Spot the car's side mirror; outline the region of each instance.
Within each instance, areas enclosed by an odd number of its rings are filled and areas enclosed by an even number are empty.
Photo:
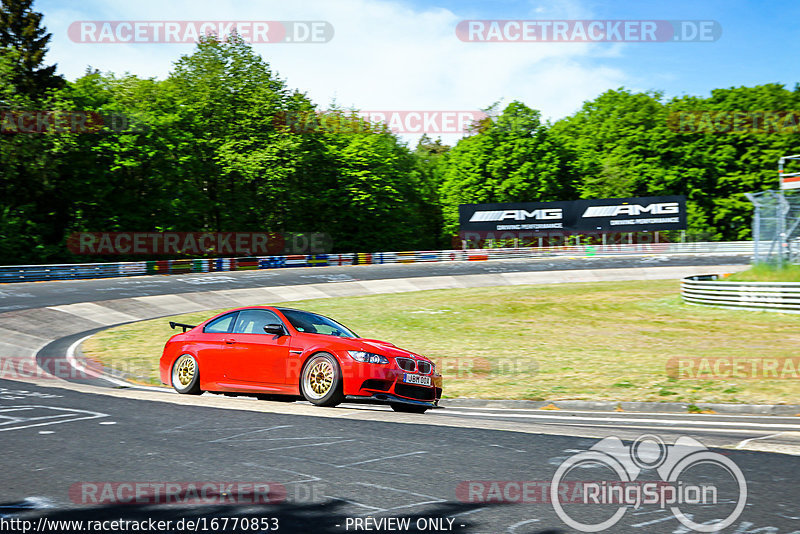
[[[280,336],[285,334],[283,325],[279,324],[268,324],[264,326],[264,331],[268,334],[272,334]]]

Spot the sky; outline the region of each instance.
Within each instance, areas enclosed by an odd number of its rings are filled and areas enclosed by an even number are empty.
[[[780,82],[790,88],[800,81],[800,62],[797,57],[800,39],[800,2],[793,0],[749,1],[744,0],[600,1],[596,0],[492,1],[460,0],[417,1],[361,0],[159,0],[89,0],[77,1],[37,0],[33,7],[44,14],[44,24],[52,36],[46,64],[58,63],[58,72],[72,80],[82,75],[88,67],[120,75],[126,73],[162,79],[168,75],[175,60],[195,49],[192,43],[97,43],[68,30],[73,23],[94,21],[326,21],[334,36],[322,43],[253,43],[254,48],[290,87],[306,93],[322,110],[332,105],[363,110],[439,111],[484,109],[499,101],[501,106],[516,99],[541,112],[545,119],[555,120],[571,114],[604,91],[624,87],[634,91],[659,90],[669,97],[687,94],[706,96],[712,89]],[[487,33],[492,20],[541,21],[603,21],[711,21],[719,36],[705,41],[619,42],[465,41],[455,32],[460,21],[481,20]],[[459,136],[441,135],[446,142],[452,142]]]

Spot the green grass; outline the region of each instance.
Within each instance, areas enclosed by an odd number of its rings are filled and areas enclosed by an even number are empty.
[[[573,399],[627,401],[796,403],[800,397],[800,383],[796,380],[687,380],[668,377],[667,363],[670,358],[699,356],[754,357],[784,357],[796,355],[800,340],[800,316],[688,306],[680,301],[677,281],[642,281],[458,289],[292,302],[290,306],[319,312],[339,320],[363,336],[386,340],[434,359],[445,378],[445,397],[468,397],[549,400]],[[124,369],[144,382],[158,383],[157,364],[164,342],[172,333],[165,318],[113,328],[95,335],[84,344],[83,353],[110,366]],[[216,313],[211,311],[178,316],[173,320],[195,324]]]
[[[800,282],[800,265],[788,265],[781,268],[771,264],[756,264],[748,270],[736,273],[726,278],[726,280],[733,281],[775,282]]]

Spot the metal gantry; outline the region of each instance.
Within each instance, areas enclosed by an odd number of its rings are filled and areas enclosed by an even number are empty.
[[[792,161],[800,161],[800,154],[781,157],[778,163],[779,189],[745,194],[755,207],[752,226],[754,249],[754,263],[771,263],[780,266],[800,263],[800,193],[796,190],[800,189],[800,172],[786,172],[786,164]]]

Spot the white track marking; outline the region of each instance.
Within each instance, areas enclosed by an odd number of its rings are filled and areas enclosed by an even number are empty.
[[[528,520],[521,521],[512,525],[507,528],[507,532],[511,534],[515,533],[517,528],[524,525],[533,523],[541,521],[538,519],[526,519]]]
[[[765,436],[757,437],[746,439],[737,444],[736,449],[741,449],[745,447],[748,443],[752,441],[757,440],[767,439],[779,436],[783,434],[783,432],[779,432],[777,433]]]
[[[15,423],[36,421],[48,419],[53,419],[61,417],[69,417],[70,414],[58,414],[58,415],[35,417],[28,418],[20,417],[14,417],[2,416],[2,419],[8,419],[7,421],[3,421],[0,425],[15,424]]]
[[[354,439],[348,439],[344,440],[338,441],[319,443],[306,444],[300,445],[286,446],[266,449],[266,451],[272,451],[290,449],[309,447],[313,447],[330,445],[349,442],[357,441]]]
[[[4,407],[3,412],[8,412],[18,408],[21,411],[27,411],[33,409],[56,410],[54,411],[68,412],[52,416],[50,421],[46,421],[30,424],[24,424],[30,421],[40,421],[46,417],[27,418],[16,422],[22,425],[10,427],[0,428],[0,432],[5,431],[17,430],[35,427],[52,425],[62,423],[108,417],[108,414],[76,409],[37,405],[29,405],[27,406],[20,406]],[[67,419],[62,418],[67,417],[71,415],[74,417]]]
[[[370,509],[379,512],[385,511],[385,509],[364,504],[354,501],[340,497],[332,496],[328,495],[324,495],[323,497],[347,503],[352,505]]]
[[[255,441],[271,441],[294,440],[299,440],[322,439],[329,439],[340,440],[347,439],[343,436],[310,436],[308,437],[286,437],[264,438],[242,439],[237,439],[236,442]]]
[[[745,415],[737,414],[729,414],[717,413],[713,414],[701,413],[651,412],[637,412],[639,411],[625,412],[595,411],[582,410],[559,409],[552,411],[561,415],[568,414],[593,415],[612,415],[617,417],[636,416],[653,416],[680,415],[681,417],[713,419],[720,418],[742,418],[746,419],[756,417],[767,417],[771,419],[783,419],[796,421],[799,417],[790,415],[750,414]],[[480,407],[472,407],[448,406],[443,404],[444,410],[439,410],[430,413],[437,413],[441,415],[462,410],[471,411],[478,411],[495,410],[506,413],[525,412],[542,415],[544,410],[540,408],[493,408],[488,406]]]
[[[262,432],[278,429],[291,427],[294,425],[278,425],[272,427],[254,430],[242,433],[237,434],[230,436],[209,441],[208,443],[215,443],[224,441],[231,440],[238,437],[252,434]]]
[[[164,392],[170,391],[166,388],[162,388],[149,386],[141,386],[132,384],[103,374],[95,371],[91,371],[77,361],[75,354],[78,346],[93,335],[95,334],[91,334],[79,339],[69,346],[64,357],[71,367],[84,374],[105,380],[115,385],[130,388]]]
[[[447,500],[425,494],[421,494],[407,490],[375,484],[359,482],[355,482],[356,485],[396,492],[426,499],[426,500],[404,505],[399,505],[384,509],[383,511],[389,511],[401,509],[410,508],[431,504],[439,504],[445,502]]]
[[[360,482],[356,482],[355,484],[368,487],[408,494],[413,496],[420,497],[427,499],[440,499],[437,497],[418,493],[407,490],[375,484],[369,483]]]
[[[562,429],[569,428],[592,429],[607,429],[611,428],[619,431],[630,430],[658,430],[662,432],[696,432],[699,430],[695,427],[669,426],[647,425],[628,425],[624,426],[608,424],[604,425],[598,424],[580,424],[570,425],[563,423],[555,423],[552,425],[542,425],[548,428],[555,428]],[[752,429],[724,428],[702,428],[702,433],[745,434],[761,434],[764,430]]]
[[[425,454],[429,451],[417,451],[397,455],[389,456],[385,456],[369,460],[366,460],[347,464],[339,465],[334,466],[340,468],[347,467],[380,461],[396,458],[421,454]]]
[[[800,424],[779,424],[724,421],[689,421],[681,419],[653,419],[633,417],[593,417],[538,414],[494,413],[488,412],[462,412],[448,409],[445,415],[457,415],[477,417],[494,417],[524,419],[541,419],[571,421],[590,421],[596,423],[643,423],[665,425],[704,426],[718,426],[741,427],[800,430]],[[435,410],[432,414],[439,414]]]
[[[432,504],[438,504],[446,502],[446,500],[439,499],[432,501],[423,501],[405,505],[396,506],[384,509],[383,511],[389,511],[401,509],[412,508],[425,505]]]
[[[477,513],[481,511],[486,510],[489,508],[487,507],[481,507],[475,509],[457,513],[456,514],[452,514],[446,517],[455,517]]]
[[[670,514],[660,518],[645,522],[634,524],[630,526],[637,528],[643,527],[672,520],[676,520],[675,515]]]

